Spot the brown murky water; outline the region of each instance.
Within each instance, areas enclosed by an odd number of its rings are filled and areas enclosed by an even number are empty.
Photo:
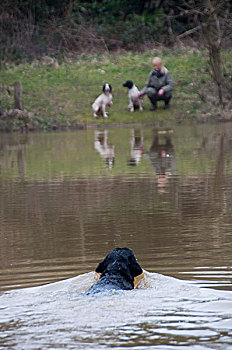
[[[11,349],[63,348],[78,349],[101,348],[171,349],[183,346],[199,349],[213,348],[228,349],[232,347],[232,262],[232,124],[214,125],[177,126],[172,129],[134,128],[121,128],[60,133],[19,135],[0,135],[0,290],[5,291],[20,288],[20,290],[5,293],[0,297],[3,313],[2,323],[3,337],[0,346]],[[99,299],[90,301],[78,293],[83,291],[81,277],[89,286],[92,282],[88,274],[109,251],[118,246],[132,248],[140,264],[147,271],[146,284],[151,287],[119,295],[104,296],[105,309],[99,313],[102,303]],[[25,289],[21,288],[41,285],[65,279],[60,293],[60,283],[42,287]],[[74,308],[79,321],[73,316]],[[75,322],[70,321],[70,312]]]

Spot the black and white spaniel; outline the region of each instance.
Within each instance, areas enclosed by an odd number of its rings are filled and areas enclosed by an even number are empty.
[[[102,89],[103,91],[103,93],[97,97],[97,98],[92,105],[92,108],[94,112],[94,118],[98,118],[102,114],[104,118],[108,118],[108,114],[105,110],[113,104],[112,99],[112,88],[110,84],[106,83],[107,84],[104,84]]]
[[[124,87],[128,87],[129,91],[128,94],[129,102],[128,109],[132,112],[134,112],[134,109],[138,107],[141,112],[143,110],[142,103],[142,99],[140,96],[140,92],[133,82],[131,80],[127,80],[123,85]]]

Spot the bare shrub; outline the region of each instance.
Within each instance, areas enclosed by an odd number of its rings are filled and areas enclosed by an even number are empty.
[[[23,15],[16,10],[15,12],[10,14],[6,12],[0,13],[0,30],[1,34],[0,55],[1,64],[11,59],[15,61],[25,59],[32,59],[39,58],[45,55],[50,55],[59,56],[69,52],[72,53],[92,53],[109,51],[103,38],[99,36],[93,28],[78,24],[73,21],[62,22],[62,24],[58,23],[55,18],[51,19],[44,24],[43,25],[35,24],[32,15]]]

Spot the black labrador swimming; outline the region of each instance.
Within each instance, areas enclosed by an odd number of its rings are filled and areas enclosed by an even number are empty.
[[[107,255],[105,259],[101,262],[99,264],[95,271],[101,274],[99,281],[92,286],[87,292],[87,294],[97,293],[106,290],[129,290],[134,289],[134,277],[142,274],[143,270],[137,262],[132,250],[128,248],[115,248],[112,252]]]

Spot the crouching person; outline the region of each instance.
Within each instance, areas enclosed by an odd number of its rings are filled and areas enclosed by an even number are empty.
[[[163,65],[162,61],[159,57],[155,57],[152,62],[154,70],[149,74],[148,80],[145,86],[141,91],[140,96],[147,95],[151,102],[153,106],[149,109],[152,111],[156,110],[157,106],[157,101],[162,100],[164,101],[164,109],[169,109],[169,103],[172,97],[172,90],[174,86],[174,82],[172,77],[170,73]]]

